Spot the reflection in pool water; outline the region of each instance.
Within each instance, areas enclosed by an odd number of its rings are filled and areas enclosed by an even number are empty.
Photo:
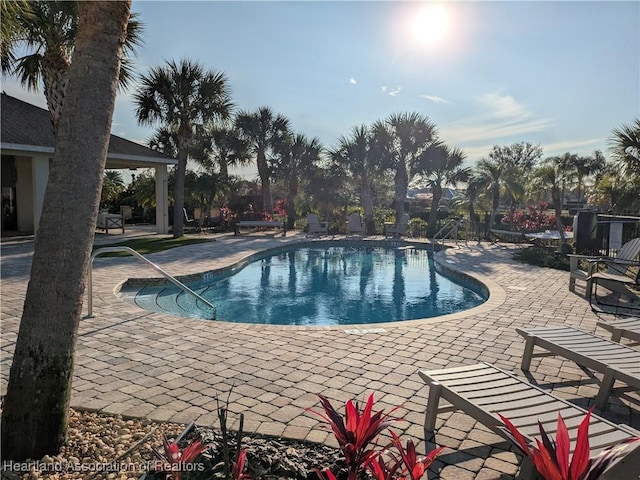
[[[206,282],[193,283],[189,286],[216,306],[218,320],[245,323],[288,325],[346,325],[388,322],[438,316],[471,308],[484,302],[486,297],[481,288],[464,285],[436,272],[431,255],[425,250],[406,248],[387,249],[376,248],[331,247],[327,248],[300,248],[269,256],[250,263],[236,273],[215,275]],[[173,286],[145,287],[136,297],[135,302],[147,309],[152,302],[162,310],[178,315],[202,317],[193,298],[183,294]]]

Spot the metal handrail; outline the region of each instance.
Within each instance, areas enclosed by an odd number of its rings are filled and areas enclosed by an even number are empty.
[[[92,278],[93,262],[96,257],[102,254],[120,252],[126,252],[149,265],[172,283],[185,292],[192,295],[212,309],[213,315],[211,319],[215,319],[216,315],[216,307],[211,303],[162,269],[135,250],[129,247],[121,246],[115,247],[105,247],[97,249],[91,255],[88,274],[88,316],[91,317],[93,304],[92,295]]]
[[[462,221],[463,220],[455,218],[448,221],[432,238],[432,246],[434,249],[437,244],[439,239],[442,240],[442,244],[444,247],[444,240],[453,233],[456,238],[456,245],[457,243],[457,237],[458,229]]]

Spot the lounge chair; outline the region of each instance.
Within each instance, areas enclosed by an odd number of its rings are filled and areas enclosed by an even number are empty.
[[[392,236],[397,237],[405,235],[406,230],[408,226],[409,220],[409,215],[406,213],[401,216],[399,221],[395,224],[391,224],[385,225],[385,236]]]
[[[362,220],[359,214],[354,212],[347,216],[347,234],[365,234],[365,229],[363,225]]]
[[[307,233],[311,235],[314,234],[324,234],[324,235],[328,234],[328,222],[320,221],[317,215],[310,212],[307,216],[309,228]]]
[[[592,288],[592,280],[591,275],[595,272],[596,262],[604,263],[618,261],[618,262],[633,261],[640,255],[640,238],[634,238],[623,245],[617,253],[616,257],[604,257],[581,255],[569,255],[570,259],[570,269],[569,290],[575,293],[575,282],[578,280],[586,282],[586,298],[590,295]],[[586,270],[580,268],[580,261],[586,262],[587,266]],[[619,271],[608,272],[614,274],[619,274]],[[604,283],[600,282],[601,285],[606,286],[606,279]]]
[[[599,321],[596,325],[611,333],[611,340],[615,342],[620,342],[623,338],[627,338],[635,342],[640,342],[640,318],[623,318],[611,321]]]
[[[555,436],[558,412],[562,415],[571,435],[571,451],[575,446],[577,427],[586,414],[585,410],[499,368],[487,363],[429,371],[422,370],[418,372],[420,376],[429,386],[429,390],[424,427],[426,440],[430,440],[434,431],[438,413],[457,410],[461,410],[505,439],[509,440],[498,414],[505,416],[528,438],[539,437],[538,420],[550,435]],[[625,425],[617,425],[592,413],[589,431],[589,441],[592,458],[608,447],[629,438],[638,436],[639,432]],[[533,477],[535,473],[532,463],[526,458],[521,468],[521,478]],[[438,406],[441,399],[446,400],[450,405]]]
[[[603,411],[607,408],[609,396],[616,380],[623,382],[634,388],[640,388],[640,353],[635,349],[570,326],[560,326],[526,329],[516,328],[517,332],[525,338],[526,342],[521,365],[522,370],[528,371],[533,357],[558,355],[566,358],[581,366],[603,374],[603,378],[595,402],[597,407]],[[543,353],[533,353],[536,346],[547,351]]]

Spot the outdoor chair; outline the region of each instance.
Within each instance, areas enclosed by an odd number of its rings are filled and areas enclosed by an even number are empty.
[[[435,430],[437,417],[439,413],[461,410],[505,439],[510,440],[504,429],[498,413],[509,419],[525,437],[531,439],[535,437],[540,438],[538,420],[549,435],[555,437],[557,429],[557,416],[561,414],[569,431],[572,452],[575,447],[578,426],[586,414],[585,410],[497,367],[487,363],[429,371],[419,370],[419,375],[429,386],[424,427],[426,441],[430,441]],[[589,434],[590,453],[592,458],[607,448],[627,439],[638,436],[639,432],[625,425],[617,425],[592,413],[590,421]],[[525,456],[520,473],[520,478],[535,478],[535,469],[531,461]],[[440,399],[449,403],[440,407]]]
[[[409,215],[406,213],[401,216],[399,221],[395,224],[389,224],[385,225],[385,236],[390,236],[397,237],[405,235],[408,226],[409,220]]]
[[[605,273],[611,273],[615,275],[622,273],[619,267],[609,269],[611,262],[619,262],[634,261],[640,254],[640,238],[634,238],[626,243],[620,248],[615,257],[579,255],[573,254],[569,255],[570,259],[570,268],[569,291],[575,292],[575,282],[578,280],[586,282],[585,297],[591,296],[593,274],[599,266],[605,265]],[[580,268],[580,261],[587,263],[587,269]],[[599,284],[605,286],[608,282],[611,286],[614,283],[603,280]],[[614,285],[614,288],[618,287]]]
[[[183,208],[184,224],[185,227],[191,227],[198,228],[198,219],[196,218],[189,218],[186,208]]]
[[[589,302],[593,310],[593,300],[598,305],[640,311],[640,294],[637,289],[640,289],[640,262],[634,261],[619,260],[616,258],[612,260],[600,260],[593,262],[589,270],[587,281],[590,285],[588,293],[589,295]],[[602,286],[607,290],[616,294],[610,300],[607,294],[602,297],[598,297],[598,286]],[[628,299],[630,302],[623,302],[622,299]],[[602,264],[605,268],[599,268]]]
[[[347,218],[347,234],[365,234],[365,229],[362,220],[359,214],[353,211]]]
[[[634,388],[640,388],[640,351],[630,347],[570,326],[559,326],[525,329],[516,327],[516,331],[526,339],[521,367],[523,371],[529,371],[532,357],[551,356],[561,356],[574,362],[580,366],[604,374],[595,402],[597,408],[604,410],[608,407],[608,399],[616,379]],[[544,349],[544,353],[534,353],[535,346]]]
[[[621,318],[611,321],[598,321],[596,325],[611,333],[611,340],[617,342],[621,342],[622,338],[627,338],[640,345],[640,318],[634,317],[636,318]]]
[[[324,221],[320,221],[317,215],[312,213],[307,214],[308,226],[309,224],[308,234],[312,235],[313,234],[321,234],[328,235],[328,222]]]

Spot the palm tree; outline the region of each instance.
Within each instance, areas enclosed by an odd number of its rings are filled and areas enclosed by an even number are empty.
[[[545,160],[542,165],[533,170],[532,183],[532,187],[539,191],[550,191],[556,219],[556,227],[560,237],[562,245],[567,243],[561,218],[562,214],[562,186],[568,173],[561,157],[550,157]]]
[[[443,188],[449,185],[454,186],[467,180],[470,174],[470,168],[462,166],[466,157],[463,151],[457,148],[452,148],[444,144],[438,144],[424,151],[419,160],[418,173],[426,182],[431,188],[433,195],[429,218],[429,228],[432,234],[436,232],[437,216],[439,203],[443,195]]]
[[[428,120],[430,119],[415,113],[407,113],[393,114],[384,121],[378,121],[373,126],[373,131],[377,138],[377,146],[387,165],[394,173],[394,185],[395,213],[396,223],[402,217],[408,189],[410,170],[414,169],[423,153],[436,142],[437,134],[435,125]]]
[[[476,207],[482,199],[485,188],[484,180],[477,174],[471,174],[467,180],[466,187],[462,192],[458,192],[452,200],[452,206],[455,208],[467,208],[472,226],[477,235],[478,242],[481,242],[481,232],[479,222],[476,221],[477,216],[476,211]]]
[[[575,179],[577,186],[577,195],[579,204],[582,204],[584,193],[585,178],[602,171],[605,165],[605,161],[604,157],[600,151],[595,151],[592,156],[581,156],[569,153],[568,152],[559,157],[560,167],[563,171],[565,180]]]
[[[235,166],[246,165],[251,161],[249,151],[249,146],[241,137],[239,130],[232,125],[215,125],[209,131],[205,132],[196,147],[197,153],[194,153],[194,159],[198,162],[209,172],[213,172],[217,166],[223,183],[228,181],[229,175],[228,170],[230,166]]]
[[[277,159],[276,166],[276,175],[285,181],[287,190],[286,204],[287,212],[287,228],[292,229],[295,223],[295,201],[298,191],[301,176],[310,173],[317,164],[320,159],[320,153],[322,149],[319,139],[315,138],[310,140],[302,134],[286,136],[282,143],[276,146],[275,150]]]
[[[353,127],[350,137],[341,136],[338,140],[338,146],[333,149],[329,153],[336,167],[340,168],[359,185],[360,197],[364,213],[365,227],[367,234],[375,234],[375,228],[373,194],[375,178],[381,174],[385,167],[375,147],[376,140],[372,131],[365,125]]]
[[[77,57],[69,71],[68,101],[59,128],[34,249],[31,272],[2,411],[2,454],[4,460],[22,461],[27,458],[37,459],[47,455],[56,455],[66,439],[68,423],[75,348],[99,204],[101,187],[117,90],[122,48],[130,11],[131,1],[108,2],[78,2]],[[74,208],[69,209],[69,193],[73,192]]]
[[[101,193],[101,204],[109,203],[114,204],[125,189],[125,185],[121,173],[116,170],[109,170],[104,172],[104,175]]]
[[[178,63],[174,61],[168,61],[165,66],[152,68],[148,75],[142,76],[140,89],[134,96],[137,120],[142,124],[152,125],[159,122],[160,126],[150,144],[162,145],[165,153],[175,153],[178,159],[173,218],[173,238],[183,237],[184,227],[183,217],[184,199],[184,186],[187,162],[189,154],[194,145],[198,130],[202,132],[209,127],[217,120],[227,120],[231,114],[232,104],[225,74],[221,72],[205,71],[202,66],[188,59],[183,59]]]
[[[289,134],[289,120],[281,115],[277,115],[268,107],[262,107],[253,113],[245,111],[241,112],[236,116],[235,125],[244,140],[249,144],[252,151],[256,156],[256,162],[261,182],[264,208],[269,214],[273,214],[273,205],[271,193],[270,179],[272,175],[270,159],[275,147]]]
[[[612,152],[616,160],[624,165],[627,175],[640,176],[640,118],[636,118],[633,125],[623,125],[619,128],[613,129],[613,135],[610,140],[610,144]]]
[[[28,8],[12,7],[14,23],[7,28],[8,32],[2,29],[2,73],[17,76],[25,87],[31,90],[38,90],[41,82],[44,86],[44,92],[54,129],[57,129],[64,101],[76,41],[78,22],[78,2],[61,0],[29,2]],[[135,54],[135,48],[141,44],[142,24],[135,19],[135,13],[130,15],[124,47],[124,56],[121,62],[119,82],[125,88],[131,80],[133,72],[132,63],[129,58]],[[17,57],[18,52],[27,52],[23,56]],[[5,3],[14,3],[3,1],[3,10]],[[7,17],[3,17],[3,25]]]

